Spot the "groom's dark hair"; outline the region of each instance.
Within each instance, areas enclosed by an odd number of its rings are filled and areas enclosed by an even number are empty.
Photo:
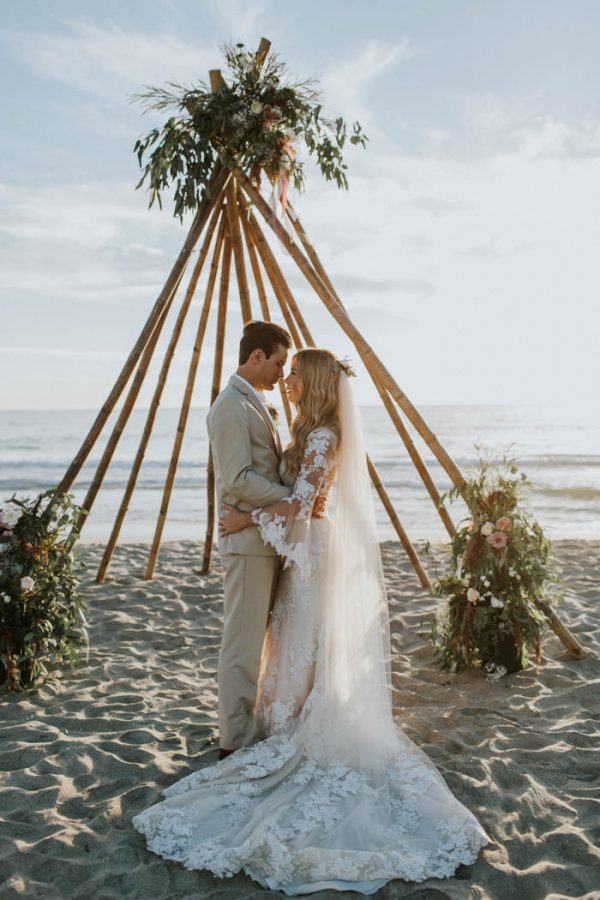
[[[240,342],[239,359],[239,365],[244,364],[255,349],[262,349],[268,359],[279,344],[289,349],[292,345],[291,335],[283,328],[274,323],[261,321],[250,321],[244,328],[243,335]]]

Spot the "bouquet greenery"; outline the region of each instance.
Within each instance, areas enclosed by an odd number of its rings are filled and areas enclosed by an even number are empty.
[[[551,546],[538,523],[523,506],[523,498],[528,486],[527,479],[510,460],[504,459],[499,467],[480,457],[478,470],[462,489],[455,487],[444,496],[453,499],[463,496],[471,516],[461,523],[452,545],[451,572],[437,579],[433,587],[434,593],[444,599],[433,626],[432,636],[441,665],[455,672],[474,667],[482,667],[490,680],[496,680],[504,674],[527,666],[533,657],[538,667],[541,656],[541,639],[548,622],[535,602],[558,603],[561,598],[557,567],[551,556]]]
[[[228,168],[238,167],[258,184],[263,170],[271,180],[283,177],[283,195],[290,178],[297,190],[304,186],[304,164],[298,159],[294,142],[301,138],[327,180],[334,180],[339,187],[347,188],[346,166],[342,153],[346,141],[365,147],[367,139],[358,122],[354,123],[350,137],[343,118],[330,119],[324,115],[314,80],[290,82],[286,67],[273,52],[265,60],[262,54],[249,52],[239,43],[223,47],[228,78],[216,92],[202,82],[188,88],[172,83],[166,88],[151,87],[133,98],[150,110],[176,109],[178,114],[169,118],[161,129],[155,128],[136,142],[134,149],[143,172],[138,188],[148,179],[151,207],[156,199],[161,206],[161,191],[174,184],[174,215],[182,218],[186,210],[195,210],[206,189],[217,158]]]
[[[88,643],[84,612],[85,606],[77,592],[75,571],[84,569],[66,545],[66,532],[70,532],[81,509],[73,504],[70,495],[57,495],[52,490],[41,494],[34,500],[12,498],[4,503],[0,511],[0,683],[7,681],[9,691],[33,686],[40,676],[47,673],[46,663],[66,662],[73,668],[80,646]]]

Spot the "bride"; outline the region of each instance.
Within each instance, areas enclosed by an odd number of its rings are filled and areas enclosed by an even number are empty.
[[[288,499],[248,513],[227,506],[220,519],[223,534],[253,526],[286,560],[278,585],[263,649],[256,715],[264,739],[184,778],[164,790],[165,799],[134,817],[133,826],[146,836],[149,849],[190,869],[206,869],[223,878],[243,870],[263,886],[294,896],[330,888],[372,894],[393,878],[415,881],[451,876],[459,865],[472,863],[489,838],[474,816],[452,794],[432,762],[394,723],[391,701],[389,624],[383,575],[360,419],[349,381],[350,369],[327,350],[307,349],[296,352],[286,384],[297,413],[282,463],[282,478],[294,488]]]

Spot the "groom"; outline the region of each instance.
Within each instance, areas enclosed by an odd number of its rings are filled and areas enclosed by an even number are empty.
[[[280,483],[279,470],[282,449],[278,433],[263,393],[272,390],[282,376],[291,342],[289,333],[274,323],[252,321],[245,326],[240,344],[239,367],[210,409],[207,422],[216,478],[217,508],[226,502],[246,511],[276,502],[290,494],[290,489]],[[254,710],[261,653],[269,612],[278,558],[273,548],[264,544],[256,528],[247,528],[237,533],[219,537],[218,544],[224,567],[224,627],[218,665],[218,692],[221,759],[237,748],[251,744],[256,734]]]

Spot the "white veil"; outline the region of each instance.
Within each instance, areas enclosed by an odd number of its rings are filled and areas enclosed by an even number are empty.
[[[339,402],[341,441],[337,457],[336,476],[330,504],[331,525],[328,535],[328,548],[321,558],[320,584],[321,622],[314,686],[304,734],[310,756],[325,763],[333,761],[360,768],[380,769],[397,746],[396,730],[393,723],[391,697],[389,615],[360,415],[348,377],[342,370],[339,381]]]

